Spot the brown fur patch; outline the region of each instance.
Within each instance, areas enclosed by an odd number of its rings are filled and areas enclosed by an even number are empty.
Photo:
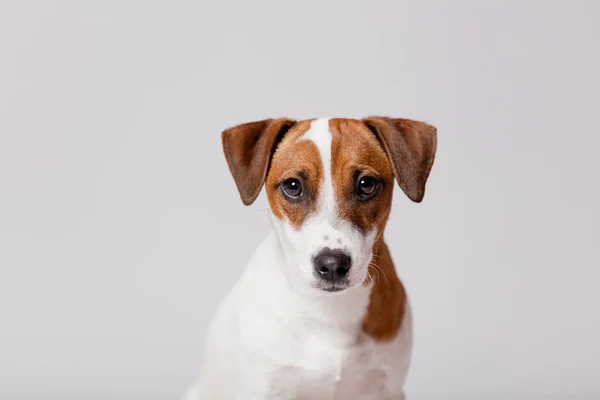
[[[297,140],[310,128],[311,120],[298,122],[287,134],[277,148],[273,156],[266,183],[266,191],[273,214],[280,219],[287,218],[294,229],[299,229],[306,218],[313,214],[316,210],[320,184],[323,179],[323,170],[318,148],[312,141],[304,140]],[[302,201],[294,202],[287,199],[281,190],[280,185],[288,178],[296,178],[302,182],[304,192]]]
[[[390,162],[381,146],[370,130],[361,121],[348,119],[332,119],[329,124],[332,132],[332,179],[337,207],[340,217],[348,220],[363,233],[371,232],[376,226],[381,233],[385,226],[391,204],[394,182],[394,177]],[[382,182],[376,197],[366,201],[359,200],[356,191],[356,180],[364,176],[373,176]]]

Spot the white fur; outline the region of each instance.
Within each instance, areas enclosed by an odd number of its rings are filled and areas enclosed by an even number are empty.
[[[362,332],[361,326],[368,305],[371,288],[362,284],[366,276],[376,232],[361,234],[347,221],[340,219],[337,213],[331,176],[331,135],[327,119],[312,121],[311,128],[298,140],[311,140],[317,145],[325,172],[319,198],[318,212],[307,220],[299,230],[294,230],[288,222],[272,217],[274,229],[258,248],[242,277],[220,306],[209,328],[203,369],[199,381],[188,393],[186,400],[256,400],[275,399],[320,400],[398,400],[403,399],[403,387],[411,356],[411,312],[408,304],[401,330],[393,341],[384,344],[376,342]],[[312,256],[324,247],[341,248],[350,253],[353,261],[349,279],[351,287],[339,293],[328,293],[314,287]]]

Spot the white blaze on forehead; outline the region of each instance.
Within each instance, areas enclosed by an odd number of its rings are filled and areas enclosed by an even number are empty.
[[[319,199],[320,211],[334,212],[334,194],[331,171],[331,159],[332,133],[329,126],[329,118],[321,118],[311,122],[310,128],[301,136],[300,140],[309,140],[314,142],[318,149],[323,168],[323,181],[321,182]]]

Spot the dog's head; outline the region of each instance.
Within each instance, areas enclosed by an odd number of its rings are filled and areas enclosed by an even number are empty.
[[[287,271],[294,285],[315,290],[334,292],[361,285],[366,279],[375,244],[381,238],[390,210],[395,179],[409,198],[419,203],[424,195],[426,182],[433,163],[436,149],[436,129],[428,124],[411,120],[382,117],[372,117],[361,120],[347,119],[319,119],[296,122],[288,119],[272,119],[248,123],[225,130],[222,134],[224,153],[244,204],[251,205],[265,185],[272,216],[286,259]]]

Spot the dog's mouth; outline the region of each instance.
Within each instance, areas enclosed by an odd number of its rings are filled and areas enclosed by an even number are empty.
[[[347,279],[343,279],[343,280],[330,281],[324,282],[319,282],[315,287],[322,290],[326,292],[333,293],[340,292],[346,289],[350,286],[348,281]]]
[[[345,287],[338,287],[335,286],[331,287],[323,288],[324,291],[329,292],[339,292],[345,289]]]

